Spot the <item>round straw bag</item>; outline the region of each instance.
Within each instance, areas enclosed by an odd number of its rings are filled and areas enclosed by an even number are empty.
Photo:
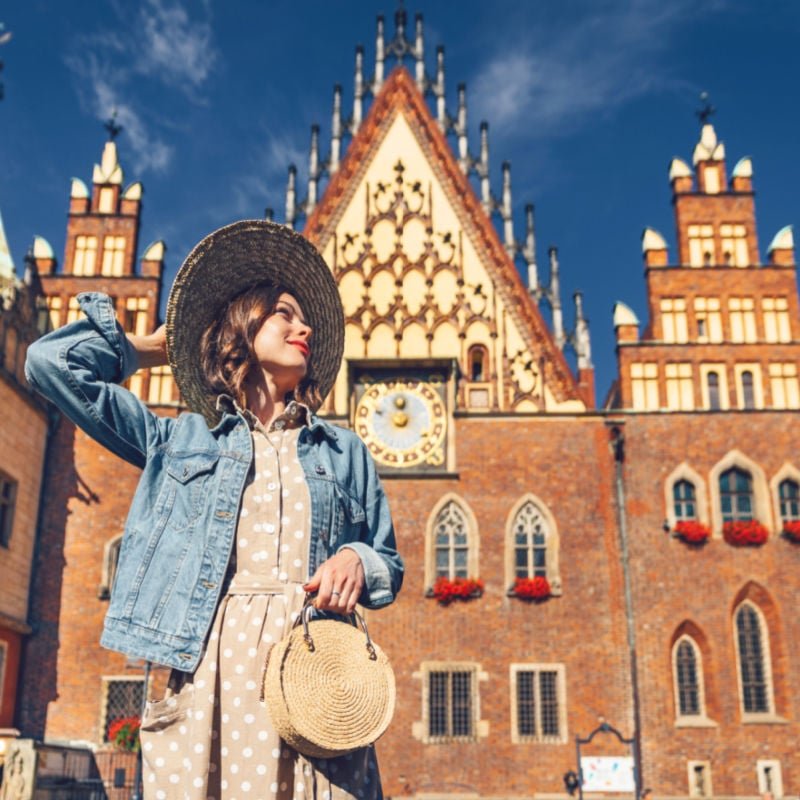
[[[354,617],[362,626],[332,619],[309,619],[314,609],[308,604],[301,613],[302,628],[298,623],[287,636],[273,647],[269,654],[263,680],[263,695],[277,732],[292,747],[305,756],[329,758],[343,755],[372,743],[384,733],[393,716],[396,696],[394,675],[387,656],[370,638],[364,619],[356,612]]]

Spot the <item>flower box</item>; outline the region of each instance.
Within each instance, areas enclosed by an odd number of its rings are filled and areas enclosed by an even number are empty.
[[[536,576],[531,578],[516,578],[512,591],[513,595],[523,599],[541,601],[551,596],[552,592],[552,588],[547,578],[543,576]]]
[[[783,533],[784,537],[796,543],[800,543],[800,520],[793,520],[789,521],[785,521],[783,527]]]
[[[112,721],[109,726],[108,733],[108,740],[119,750],[137,753],[140,747],[139,735],[140,721],[139,717],[135,717],[118,718]]]
[[[723,538],[730,544],[736,546],[758,546],[764,544],[768,538],[768,531],[759,521],[755,520],[736,520],[723,523]]]
[[[696,520],[681,520],[676,523],[674,533],[685,542],[689,544],[703,544],[710,539],[711,532],[708,526]]]
[[[482,595],[484,586],[483,580],[471,578],[457,578],[451,579],[444,577],[439,577],[435,582],[429,594],[443,604],[447,604],[454,600],[468,600]]]

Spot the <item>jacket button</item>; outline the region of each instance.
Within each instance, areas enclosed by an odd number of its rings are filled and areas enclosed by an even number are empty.
[[[318,464],[315,469],[316,469],[317,474],[323,475],[327,473],[324,466]]]
[[[202,581],[202,586],[207,589],[212,589],[216,588],[217,584],[213,582],[206,581]]]
[[[185,661],[191,660],[192,658],[191,654],[185,653],[179,653],[179,658]]]
[[[189,473],[189,469],[186,467],[184,467],[183,472],[183,477],[186,477]]]

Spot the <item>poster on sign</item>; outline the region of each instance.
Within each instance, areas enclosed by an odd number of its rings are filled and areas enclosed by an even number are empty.
[[[629,756],[623,757],[596,756],[581,757],[580,764],[583,782],[582,788],[583,792],[635,792],[635,787],[633,758]]]

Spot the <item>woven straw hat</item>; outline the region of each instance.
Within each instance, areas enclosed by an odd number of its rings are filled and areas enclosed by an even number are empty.
[[[345,754],[373,743],[385,732],[393,716],[396,696],[394,673],[385,653],[370,640],[367,632],[339,620],[321,619],[307,623],[307,635],[299,625],[272,648],[264,675],[263,694],[274,726],[281,737],[295,749],[306,756],[330,758]]]
[[[265,220],[243,220],[218,229],[201,240],[186,258],[177,275],[169,295],[166,318],[167,351],[169,363],[184,400],[192,410],[203,414],[210,426],[216,425],[221,416],[204,382],[198,356],[200,339],[206,330],[223,312],[228,302],[241,292],[261,282],[270,282],[284,286],[296,298],[313,333],[308,376],[316,381],[322,397],[326,396],[332,387],[341,364],[344,344],[344,316],[340,296],[331,271],[315,248],[304,237],[285,226]]]

